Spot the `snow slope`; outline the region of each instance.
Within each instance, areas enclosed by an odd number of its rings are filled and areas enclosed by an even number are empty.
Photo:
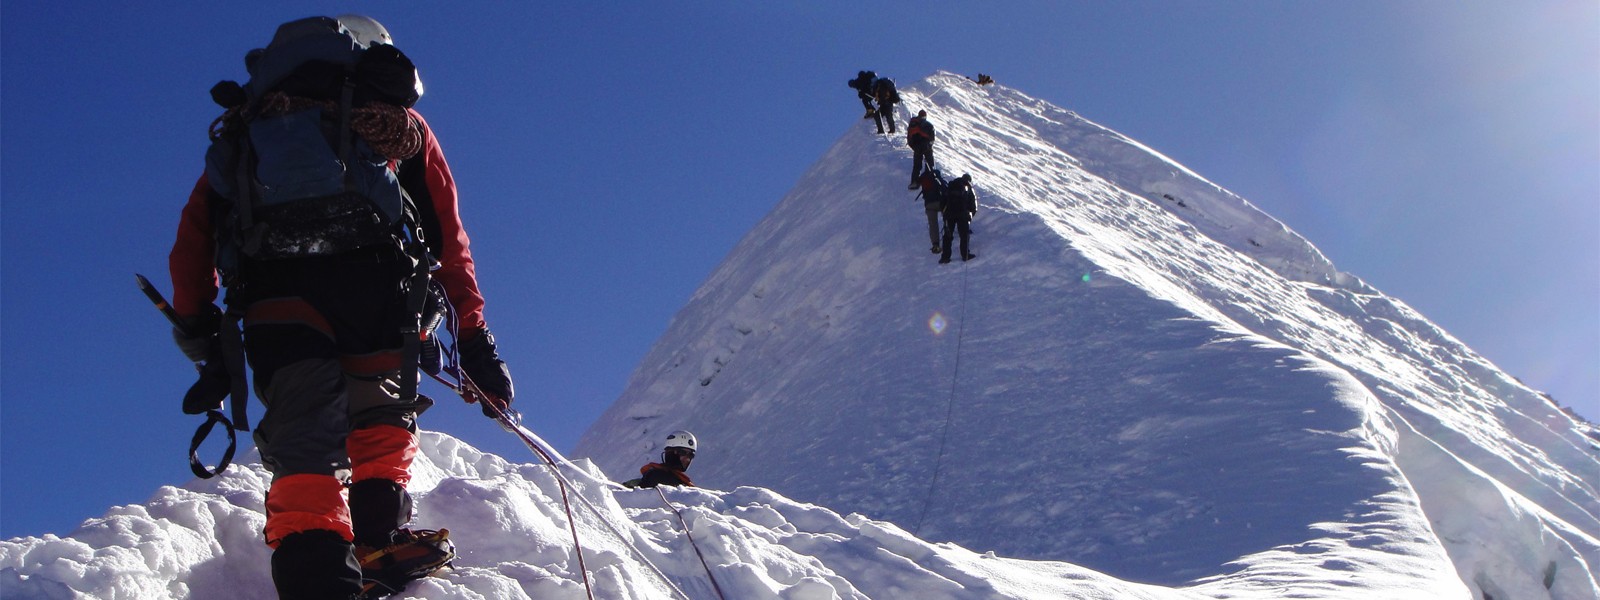
[[[909,152],[900,138],[873,136],[869,124],[849,130],[705,282],[638,368],[624,393],[575,449],[618,478],[651,458],[656,440],[677,427],[696,431],[705,446],[694,475],[712,488],[758,485],[800,500],[892,521],[916,535],[1009,556],[1068,561],[1127,579],[1225,593],[1272,589],[1323,596],[1369,597],[1384,589],[1460,598],[1472,590],[1519,597],[1595,597],[1600,552],[1600,464],[1590,430],[1401,303],[1335,268],[1315,247],[1254,206],[1130,139],[1020,92],[941,73],[902,89],[901,116],[926,108],[941,134],[934,154],[947,174],[972,173],[980,198],[972,262],[937,265],[928,252],[921,206],[907,190]]]
[[[767,490],[743,487],[727,491],[676,488],[665,492],[689,527],[688,533],[654,490],[629,490],[595,477],[597,470],[581,462],[564,464],[563,474],[573,485],[573,509],[595,599],[717,599],[716,586],[727,599],[862,600],[870,598],[975,599],[1116,598],[1163,600],[1203,597],[1196,594],[1124,582],[1069,564],[1013,560],[920,541],[893,525],[785,499]],[[261,542],[263,494],[271,477],[255,459],[215,479],[160,489],[146,504],[112,508],[104,517],[89,520],[67,537],[18,538],[0,542],[0,596],[10,599],[60,599],[147,600],[156,598],[265,600],[275,598],[268,568],[269,551]],[[587,598],[556,479],[547,466],[513,463],[478,451],[447,435],[425,432],[412,488],[417,502],[418,528],[449,528],[459,553],[453,570],[413,583],[401,597],[436,599],[554,600]],[[703,553],[710,570],[700,564],[692,542]]]
[[[624,394],[579,442],[577,463],[563,463],[583,552],[575,550],[558,480],[549,466],[487,455],[443,434],[425,433],[414,481],[420,528],[449,527],[461,553],[454,570],[412,585],[408,598],[586,598],[579,556],[600,599],[728,599],[1351,598],[1598,598],[1600,432],[1569,417],[1405,306],[1335,268],[1312,245],[1246,202],[1129,139],[1015,91],[940,73],[902,89],[905,110],[927,108],[942,132],[936,155],[949,174],[973,173],[983,207],[975,224],[975,261],[940,266],[928,252],[921,206],[905,188],[909,155],[902,143],[853,126],[706,281],[639,367]],[[69,534],[0,541],[0,598],[272,598],[267,548],[259,541],[267,473],[249,458],[220,478],[159,489],[146,504],[116,507]],[[691,474],[706,487],[666,491],[689,530],[655,492],[616,486],[653,455],[658,439],[677,427],[694,430],[704,445]]]

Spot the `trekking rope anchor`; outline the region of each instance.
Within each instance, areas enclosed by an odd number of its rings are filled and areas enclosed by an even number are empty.
[[[941,473],[952,421],[956,392],[960,371],[961,348],[964,332],[967,283],[967,270],[964,263],[961,269],[960,313],[956,338],[956,347],[950,391],[947,400],[947,409],[943,429],[940,435],[939,448],[934,462],[935,468],[928,491],[925,495],[923,505],[916,526],[911,533],[918,536],[929,512],[932,497],[938,485],[938,481]]]
[[[667,499],[661,487],[656,485],[655,489],[663,502],[677,517],[686,537],[689,541],[704,569],[718,597],[724,600],[727,600],[704,556],[693,537],[681,511]]]

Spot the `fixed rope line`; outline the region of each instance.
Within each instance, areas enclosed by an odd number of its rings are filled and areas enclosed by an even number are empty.
[[[932,496],[937,488],[953,416],[953,411],[960,370],[961,349],[964,332],[967,283],[967,268],[964,260],[961,270],[961,291],[959,297],[960,312],[958,319],[954,365],[947,402],[947,407],[943,429],[940,435],[939,447],[935,461],[935,469],[913,534],[919,535],[930,508]]]
[[[678,597],[688,600],[693,600],[623,534],[615,528],[560,470],[560,465],[564,464],[578,472],[583,471],[563,457],[559,462],[542,447],[546,444],[538,436],[519,424],[520,419],[516,412],[508,407],[504,408],[490,404],[497,414],[495,420],[506,430],[514,435],[549,466],[561,489],[569,524],[576,547],[578,539],[567,493],[567,488],[573,488],[573,496],[596,517],[596,521],[626,546],[636,556]],[[436,375],[430,374],[436,381],[465,397],[483,397],[468,377],[462,385],[456,385]],[[590,599],[594,598],[584,563],[581,545],[577,549],[580,571]]]
[[[474,398],[495,413],[495,419],[509,432],[516,436],[533,452],[547,463],[556,477],[578,562],[579,571],[589,600],[594,600],[593,588],[589,579],[579,535],[576,528],[576,521],[572,512],[567,479],[560,474],[555,460],[536,443],[529,432],[518,424],[520,415],[505,405],[492,399],[482,392],[463,370],[457,373],[461,383],[456,389],[463,397],[469,399]],[[434,378],[442,383],[450,385],[436,376]]]
[[[659,485],[655,487],[662,501],[677,517],[685,534],[707,574],[718,598],[726,600],[726,596],[721,589],[708,563],[693,537],[681,511],[667,499],[664,492]]]
[[[459,349],[454,346],[458,336],[455,307],[441,291],[439,296],[445,316],[443,320],[452,342],[448,345],[440,345],[440,367],[437,371],[423,369],[431,378],[453,391],[469,403],[481,402],[495,413],[494,418],[507,432],[514,435],[537,456],[544,460],[557,480],[577,555],[581,575],[589,600],[595,600],[569,499],[568,488],[572,488],[580,503],[589,509],[599,523],[627,547],[680,598],[693,600],[677,586],[625,536],[619,532],[589,500],[577,491],[577,487],[563,475],[555,457],[560,454],[545,450],[546,443],[531,431],[522,426],[520,414],[503,403],[492,401],[471,379],[459,365]],[[584,472],[563,456],[560,462],[580,473]],[[440,376],[440,371],[456,379],[454,383]]]

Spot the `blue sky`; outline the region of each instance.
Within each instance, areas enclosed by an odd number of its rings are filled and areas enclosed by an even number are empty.
[[[278,23],[307,15],[364,12],[384,22],[420,69],[428,91],[421,103],[455,171],[492,326],[519,385],[519,404],[529,425],[564,451],[619,393],[637,362],[708,272],[861,114],[846,80],[865,67],[908,83],[941,69],[994,79],[1129,135],[1248,199],[1311,240],[1342,269],[1405,301],[1512,374],[1592,418],[1600,418],[1600,5],[1588,1],[1440,2],[1302,2],[710,3],[565,3],[189,3],[166,9],[99,3],[7,3],[0,21],[0,537],[66,532],[114,504],[143,502],[158,486],[189,480],[183,451],[197,421],[177,409],[193,373],[169,340],[166,326],[132,286],[137,271],[167,288],[166,261],[179,209],[201,166],[206,127],[218,111],[205,93],[218,79],[243,79],[242,54],[265,43]],[[432,387],[440,401],[423,423],[510,458],[526,454],[516,441]]]

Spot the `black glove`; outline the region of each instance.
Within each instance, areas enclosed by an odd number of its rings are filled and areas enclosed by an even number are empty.
[[[219,409],[232,388],[232,378],[224,364],[219,334],[222,312],[214,305],[207,305],[200,314],[181,318],[181,323],[174,326],[173,333],[174,341],[188,358],[195,363],[204,363],[197,381],[186,393],[183,402],[183,413],[188,414],[202,414],[209,410]]]
[[[220,348],[218,340],[218,332],[220,328],[221,312],[215,305],[207,305],[204,311],[196,315],[182,318],[182,325],[173,327],[173,339],[180,349],[191,361],[198,363],[206,362],[213,358]]]
[[[490,396],[491,403],[497,401],[508,407],[514,399],[513,384],[506,364],[498,355],[494,338],[487,328],[465,331],[458,342],[461,367],[482,392]],[[484,415],[494,418],[498,416],[494,407],[486,405],[482,407]]]

